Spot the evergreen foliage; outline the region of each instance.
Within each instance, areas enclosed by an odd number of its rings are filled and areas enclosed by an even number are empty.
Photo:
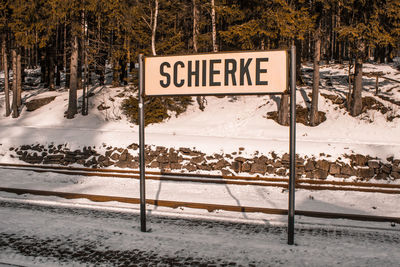
[[[191,97],[183,96],[177,97],[153,97],[145,99],[145,126],[154,123],[158,123],[170,118],[172,113],[174,113],[176,117],[186,111],[188,106],[193,102]],[[129,118],[131,122],[137,124],[139,123],[138,106],[138,98],[130,96],[130,97],[124,100],[122,106],[125,115]]]
[[[88,65],[86,71],[98,74],[100,84],[104,83],[106,61],[113,66],[113,86],[119,86],[131,81],[127,80],[128,64],[132,67],[140,54],[152,55],[152,42],[158,55],[189,54],[193,52],[193,1],[185,0],[18,0],[0,0],[0,34],[6,38],[7,51],[17,50],[22,59],[22,66],[42,65],[42,83],[51,88],[55,78],[60,76],[60,70],[65,69],[67,80],[65,87],[69,87],[70,67],[72,46],[76,36],[79,42],[79,52],[77,64],[79,89],[86,58]],[[195,0],[198,13],[196,47],[198,52],[277,49],[286,48],[293,44],[297,45],[298,62],[312,59],[316,33],[318,30],[320,37],[320,50],[321,60],[335,60],[339,62],[345,60],[358,61],[357,68],[362,68],[362,62],[373,56],[379,61],[390,60],[400,52],[400,2],[395,0],[224,0]],[[165,100],[155,100],[147,105],[161,111],[156,118],[168,118],[168,113],[161,106],[166,108],[177,107],[187,102],[166,97]],[[215,9],[217,41],[217,47],[213,47],[213,8]],[[361,90],[355,88],[356,94],[352,97],[360,102]]]

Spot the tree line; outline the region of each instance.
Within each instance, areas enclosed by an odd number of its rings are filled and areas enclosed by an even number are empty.
[[[97,77],[99,83],[104,85],[106,64],[111,63],[113,74],[113,86],[119,86],[128,82],[128,72],[132,70],[139,53],[147,55],[163,55],[226,51],[282,49],[295,45],[297,50],[297,83],[302,83],[300,68],[301,62],[312,61],[314,70],[312,100],[309,125],[318,125],[319,64],[322,59],[340,63],[347,61],[354,66],[354,78],[347,96],[348,110],[353,117],[362,112],[362,65],[368,58],[382,63],[390,60],[399,51],[400,37],[400,1],[396,0],[169,0],[0,0],[1,68],[5,74],[4,84],[6,116],[18,117],[22,103],[21,92],[24,79],[24,69],[41,66],[41,82],[52,91],[61,83],[61,73],[65,73],[65,87],[69,89],[69,99],[66,117],[72,119],[81,107],[82,114],[87,114],[87,85],[95,82],[93,77]],[[282,94],[279,109],[279,123],[288,125],[288,111],[289,95]],[[83,89],[82,105],[78,105],[77,89]],[[204,109],[203,98],[197,97],[200,108]],[[11,85],[9,79],[10,69],[13,73]]]

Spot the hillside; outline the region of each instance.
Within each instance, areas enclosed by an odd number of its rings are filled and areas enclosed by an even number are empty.
[[[319,104],[319,110],[325,113],[326,120],[315,128],[297,122],[297,153],[302,159],[328,160],[329,162],[352,163],[349,155],[363,155],[367,160],[376,159],[383,164],[395,161],[400,158],[400,84],[388,79],[379,79],[379,94],[375,96],[375,77],[364,76],[364,87],[363,96],[366,100],[365,111],[359,117],[351,117],[342,104],[348,89],[347,66],[333,65],[323,65],[321,69],[321,84]],[[138,142],[138,126],[130,123],[120,108],[123,100],[134,93],[132,87],[111,88],[110,85],[91,88],[92,95],[89,99],[89,116],[77,115],[74,119],[68,120],[64,116],[68,103],[68,91],[62,87],[52,92],[35,84],[35,74],[39,70],[30,70],[27,79],[31,85],[23,93],[23,102],[54,96],[53,101],[34,111],[28,111],[24,105],[18,119],[0,117],[0,150],[2,162],[19,161],[11,149],[23,145],[41,145],[48,146],[61,144],[70,150],[82,149],[88,146],[95,147],[98,152],[104,153],[112,147],[123,148]],[[276,155],[283,158],[289,147],[288,140],[289,128],[278,124],[266,114],[278,110],[279,96],[228,96],[222,98],[208,97],[205,111],[200,111],[195,101],[186,112],[177,117],[172,114],[170,119],[158,124],[152,124],[146,127],[146,144],[151,145],[154,150],[159,146],[178,149],[183,147],[199,151],[208,155],[219,154],[239,154],[246,159],[263,155],[271,159]],[[297,105],[304,108],[310,105],[312,69],[310,65],[304,65],[302,71],[306,85],[297,88]],[[388,78],[400,81],[400,73],[393,65],[373,64],[365,64],[364,73],[381,72]],[[0,93],[1,113],[4,114],[4,92]]]

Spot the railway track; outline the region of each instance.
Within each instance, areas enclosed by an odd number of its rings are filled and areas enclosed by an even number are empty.
[[[217,183],[244,185],[273,186],[278,187],[287,188],[288,178],[282,178],[257,177],[241,176],[204,175],[163,172],[146,172],[146,179],[186,182]],[[50,172],[74,175],[91,176],[114,177],[132,179],[139,179],[139,170],[103,169],[83,168],[60,166],[51,166],[20,164],[10,164],[0,163],[0,168],[40,172]],[[303,179],[296,180],[296,187],[311,190],[336,190],[370,192],[396,194],[400,194],[400,185],[351,182],[326,181]],[[186,207],[186,208],[203,209],[211,212],[217,210],[231,211],[236,212],[259,213],[281,215],[287,215],[288,211],[284,209],[267,208],[246,206],[237,206],[218,204],[186,202],[154,199],[146,199],[146,203],[150,205],[173,208]],[[44,196],[54,196],[69,199],[76,199],[83,198],[98,202],[103,202],[114,201],[132,204],[140,204],[140,198],[134,198],[88,194],[65,192],[27,189],[4,187],[0,187],[0,191],[17,194],[28,194]],[[400,218],[396,217],[366,215],[296,210],[296,215],[311,217],[334,219],[345,219],[365,221],[400,223]]]
[[[157,172],[147,171],[145,179],[154,180],[186,182],[211,183],[218,184],[247,185],[278,187],[288,189],[288,178],[255,177],[247,176],[230,176],[216,175],[194,174],[167,172]],[[361,182],[332,181],[305,179],[300,178],[296,180],[296,189],[317,190],[346,191],[353,191],[392,194],[400,194],[400,184],[375,183]],[[21,164],[16,164],[0,163],[0,168],[7,169],[13,169],[40,172],[51,172],[69,175],[96,176],[116,178],[139,179],[139,170],[106,169],[59,166],[52,166]]]
[[[287,215],[288,211],[285,209],[267,208],[246,206],[236,206],[219,204],[201,203],[152,199],[146,199],[146,203],[150,205],[173,208],[175,209],[181,207],[197,209],[204,209],[210,212],[217,210],[252,213],[260,213],[278,215]],[[84,198],[92,201],[99,202],[117,201],[118,202],[133,204],[140,204],[140,198],[133,198],[113,196],[98,195],[77,193],[63,192],[39,190],[25,189],[0,187],[0,191],[17,194],[28,194],[44,196],[54,196],[69,199],[75,199]],[[362,221],[381,222],[400,223],[400,218],[398,217],[379,216],[358,214],[336,213],[300,210],[296,210],[296,215],[319,218],[332,219],[345,219]]]

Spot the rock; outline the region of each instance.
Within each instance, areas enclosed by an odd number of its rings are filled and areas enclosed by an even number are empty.
[[[386,180],[389,176],[389,174],[381,172],[377,174],[375,178],[375,179],[380,180]]]
[[[346,164],[342,166],[341,170],[341,174],[352,176],[355,175],[355,172],[353,168],[347,164]]]
[[[224,176],[234,176],[232,172],[226,169],[221,169],[221,174]]]
[[[171,169],[170,164],[168,163],[160,163],[160,169],[163,170],[167,169]]]
[[[113,163],[109,158],[105,158],[107,159],[100,163],[105,167],[108,167],[113,165]]]
[[[182,167],[190,172],[195,171],[197,170],[197,166],[192,164],[187,164]]]
[[[107,150],[105,153],[106,158],[107,157],[110,157],[113,151],[111,150]],[[116,153],[115,152],[115,154],[116,154]]]
[[[190,162],[194,164],[199,164],[205,161],[205,160],[204,156],[199,156],[191,158]]]
[[[187,155],[188,155],[192,152],[191,151],[189,148],[185,148],[181,147],[183,148],[179,148],[179,151],[184,154]]]
[[[139,148],[139,145],[135,143],[130,144],[127,148],[127,149],[131,149],[136,150]]]
[[[249,162],[244,162],[242,165],[241,171],[244,172],[249,172],[251,169],[251,164],[247,163]]]
[[[118,162],[113,165],[120,168],[127,168],[129,163],[128,161],[123,160],[119,160]]]
[[[372,178],[375,174],[374,169],[372,168],[359,168],[357,171],[357,175],[363,178]]]
[[[213,169],[216,170],[221,170],[221,169],[230,165],[229,162],[225,161],[227,160],[222,159],[220,160],[216,163],[213,165]]]
[[[305,169],[304,166],[298,166],[300,167],[296,167],[296,175],[300,175],[300,176],[304,174],[305,173]]]
[[[182,164],[178,163],[172,163],[170,165],[172,170],[173,169],[181,169],[182,168]]]
[[[30,112],[40,108],[41,107],[48,104],[53,101],[56,97],[57,96],[51,96],[53,97],[49,97],[34,99],[30,101],[25,103],[27,110],[28,111]]]
[[[368,162],[368,166],[371,168],[376,169],[380,168],[380,166],[379,161],[375,160],[369,160]]]
[[[280,176],[285,176],[287,171],[287,169],[285,168],[280,168],[275,170],[275,174],[279,175]]]
[[[391,172],[390,176],[391,176],[395,179],[400,179],[400,173],[398,172]]]
[[[132,169],[136,169],[140,167],[139,166],[138,162],[132,161],[128,163],[127,167]]]
[[[256,173],[265,174],[267,170],[267,166],[265,164],[261,163],[256,163],[252,164],[251,168],[250,173]]]
[[[242,162],[238,161],[234,161],[233,163],[232,161],[231,168],[231,169],[237,173],[241,171],[241,168]]]
[[[326,179],[328,175],[328,172],[324,170],[320,169],[316,169],[312,172],[313,174],[313,178],[318,179]]]
[[[352,164],[355,166],[366,166],[367,162],[368,162],[368,158],[367,157],[360,154],[355,154],[357,155],[351,155],[350,157],[352,161]]]
[[[21,150],[30,150],[31,148],[31,146],[29,145],[22,145],[21,148]]]
[[[275,172],[275,170],[274,166],[270,165],[267,165],[266,170],[266,172],[271,174]]]
[[[169,157],[169,162],[172,163],[177,163],[179,162],[179,158],[178,153],[174,152],[171,152],[170,150]]]
[[[275,168],[279,168],[283,167],[283,166],[282,162],[278,160],[274,160],[272,163],[272,164],[274,167]]]
[[[329,172],[331,175],[335,175],[340,174],[341,170],[341,166],[340,165],[336,163],[332,163],[331,165],[330,163]]]
[[[101,154],[98,158],[98,162],[102,162],[106,160],[108,158],[102,155]]]
[[[282,158],[282,162],[287,162],[289,164],[290,159],[290,155],[288,153],[284,153],[286,154],[283,154]]]
[[[243,163],[244,162],[246,161],[246,158],[242,157],[236,157],[234,160],[234,161]]]
[[[116,153],[113,153],[110,158],[115,161],[118,161],[120,158],[120,154]],[[106,155],[107,157],[107,152]]]
[[[32,164],[38,164],[42,162],[43,161],[43,157],[38,155],[39,154],[35,153],[33,154],[27,154],[24,159],[25,162]]]
[[[381,168],[382,172],[383,172],[387,174],[390,174],[391,173],[391,169],[392,169],[390,164],[384,164],[384,166],[383,164]]]
[[[400,167],[395,165],[392,165],[392,172],[396,172],[400,173]]]
[[[119,158],[120,161],[126,161],[127,159],[128,151],[126,150],[124,150],[121,154]]]
[[[313,178],[314,176],[313,177],[313,172],[311,171],[307,171],[305,174],[306,178]]]
[[[268,159],[268,158],[264,156],[260,156],[260,157],[254,159],[254,162],[260,164],[267,164],[269,160]]]
[[[160,155],[157,157],[157,161],[162,164],[167,163],[169,163],[169,159],[168,156],[164,155]]]
[[[304,167],[305,167],[305,171],[307,172],[311,172],[315,169],[315,165],[313,161],[312,160],[308,160]]]
[[[326,172],[328,172],[330,168],[330,162],[326,160],[318,160],[315,165],[316,168],[322,170]]]
[[[200,165],[197,165],[197,168],[201,170],[210,171],[212,170],[212,167],[209,165],[204,163]]]

